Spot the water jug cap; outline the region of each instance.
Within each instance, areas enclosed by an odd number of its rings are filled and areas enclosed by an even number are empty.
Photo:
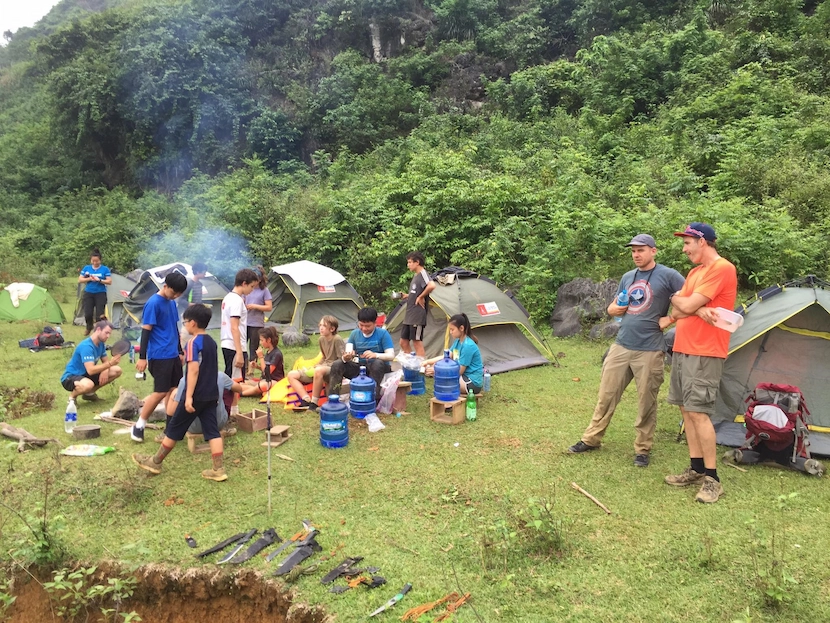
[[[450,356],[450,350],[448,349],[444,349],[444,354],[445,358],[449,358]]]
[[[337,394],[332,394],[328,396],[328,401],[331,402],[335,403],[339,402],[340,398],[341,397]]]
[[[360,374],[363,375],[366,373],[366,366],[360,366]]]

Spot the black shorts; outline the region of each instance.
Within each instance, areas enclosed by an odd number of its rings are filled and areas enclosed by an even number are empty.
[[[426,326],[402,324],[401,339],[412,341],[423,341]]]
[[[225,366],[224,373],[234,381],[238,381],[239,379],[233,377],[233,361],[236,355],[236,350],[225,348],[223,346],[222,350]],[[248,363],[248,354],[244,352],[243,353],[244,364],[241,370],[242,374],[242,380],[245,380]]]
[[[86,378],[92,380],[95,386],[99,386],[99,380],[100,372],[99,374],[89,375],[72,375],[62,382],[64,389],[71,392],[75,390],[75,382]]]
[[[179,356],[171,359],[151,359],[148,363],[148,368],[153,378],[153,391],[156,393],[167,393],[172,389],[177,388],[179,383],[183,377],[182,365]]]
[[[216,416],[217,400],[209,401],[199,401],[194,399],[193,404],[195,410],[194,413],[187,413],[185,406],[185,398],[179,403],[173,416],[168,421],[165,431],[165,435],[172,440],[179,441],[183,439],[191,424],[198,418],[201,424],[203,434],[206,441],[221,437]]]
[[[466,374],[461,376],[462,379],[465,383],[468,389],[473,389],[473,393],[476,394],[481,393],[482,387],[473,384],[469,377]]]

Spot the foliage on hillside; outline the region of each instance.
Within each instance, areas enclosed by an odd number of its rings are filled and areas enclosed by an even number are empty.
[[[721,234],[721,252],[738,265],[743,286],[761,285],[809,272],[827,275],[830,226],[829,119],[830,1],[802,0],[683,1],[591,0],[152,0],[84,2],[64,0],[42,24],[14,36],[0,58],[0,248],[26,259],[18,269],[70,271],[83,263],[90,248],[100,246],[108,264],[120,270],[172,259],[205,259],[226,275],[249,256],[271,264],[305,257],[342,269],[370,301],[405,282],[402,257],[411,249],[424,249],[432,266],[458,264],[484,272],[516,290],[538,321],[550,314],[557,286],[576,276],[615,277],[630,264],[621,247],[636,231],[651,231],[664,246],[660,260],[685,272],[688,268],[669,234],[693,219],[710,220]],[[99,11],[78,19],[80,9]]]

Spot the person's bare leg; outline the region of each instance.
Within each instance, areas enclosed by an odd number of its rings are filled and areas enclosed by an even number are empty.
[[[690,450],[690,456],[695,457],[703,457],[705,468],[712,470],[717,468],[717,461],[716,434],[709,415],[702,413],[690,411],[684,411],[684,418],[687,424],[686,426],[687,438]],[[691,454],[692,450],[692,441],[688,431],[693,428],[693,434],[695,446],[696,454]]]
[[[425,358],[425,351],[423,341],[418,340],[413,342],[415,352],[418,357]]]

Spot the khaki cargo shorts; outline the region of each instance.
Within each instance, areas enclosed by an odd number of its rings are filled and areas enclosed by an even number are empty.
[[[715,404],[718,396],[719,386],[725,360],[720,358],[690,355],[674,352],[672,358],[672,366],[669,390],[667,401],[671,404],[681,406],[688,411],[713,415],[715,411]]]

